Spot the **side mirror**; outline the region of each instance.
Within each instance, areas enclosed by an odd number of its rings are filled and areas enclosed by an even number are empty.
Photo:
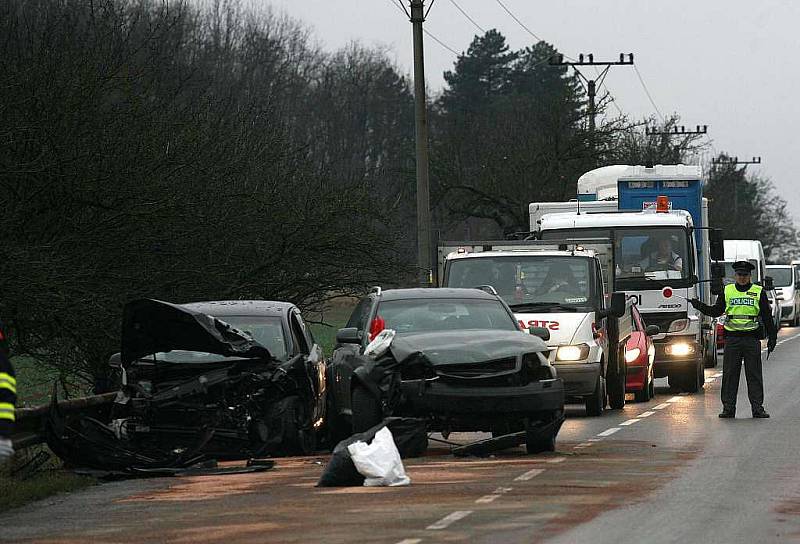
[[[608,316],[619,318],[625,314],[626,304],[626,296],[624,292],[613,292],[611,295],[611,302],[610,307],[607,312]]]
[[[711,293],[716,296],[721,296],[724,292],[724,283],[722,277],[712,278],[710,288],[711,286]]]
[[[794,287],[795,285],[795,289],[800,289],[800,281],[796,281],[798,282],[795,282]]]
[[[540,338],[545,341],[550,341],[550,333],[548,329],[543,327],[531,327],[527,330],[529,330],[529,334],[536,336]]]
[[[695,285],[701,282],[698,276],[696,275],[692,275],[690,278],[690,282]]]
[[[122,366],[121,361],[121,353],[118,352],[111,355],[108,361],[109,366],[114,368],[118,368]]]
[[[661,330],[659,326],[655,325],[647,325],[645,329],[645,334],[648,336],[655,336],[660,334]]]
[[[356,327],[346,327],[338,330],[336,336],[336,342],[340,344],[360,344],[362,339],[362,335]]]
[[[775,289],[774,285],[774,281],[772,277],[770,276],[766,276],[764,277],[763,286],[765,290],[771,291]]]
[[[711,260],[718,261],[724,260],[724,240],[721,229],[709,229],[710,256]]]

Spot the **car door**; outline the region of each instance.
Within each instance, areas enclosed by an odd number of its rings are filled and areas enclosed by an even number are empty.
[[[314,342],[311,333],[302,318],[299,309],[291,308],[289,315],[289,322],[292,339],[295,349],[295,354],[302,356],[311,389],[310,395],[312,402],[310,409],[312,423],[321,420],[325,413],[326,375],[325,363],[320,346]]]

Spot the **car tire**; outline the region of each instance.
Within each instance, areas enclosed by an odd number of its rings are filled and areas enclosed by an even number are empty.
[[[315,452],[316,446],[316,435],[308,415],[308,411],[302,399],[299,396],[287,397],[282,418],[282,426],[283,432],[281,448],[287,455],[309,455]]]
[[[327,397],[326,416],[325,420],[326,430],[325,434],[327,445],[332,450],[341,441],[348,438],[353,434],[352,427],[349,420],[344,416],[338,413],[336,409],[336,404],[333,399],[333,395],[329,392]]]
[[[526,430],[526,450],[528,454],[536,454],[546,452],[555,452],[556,437],[561,425],[559,424],[551,434],[543,435],[536,427],[528,427]],[[545,424],[555,421],[559,418],[563,419],[563,411],[558,411],[550,414],[544,421]]]
[[[607,384],[608,396],[608,404],[610,408],[616,410],[624,408],[625,402],[625,377],[624,373],[621,375],[615,374],[610,377]]]
[[[650,383],[649,386],[650,397],[651,399],[655,397],[655,388],[654,377],[651,377]]]
[[[353,434],[363,432],[379,424],[383,419],[382,411],[379,400],[364,386],[359,384],[353,384],[351,396],[352,417],[351,417]]]
[[[705,351],[704,362],[704,368],[714,368],[718,365],[717,357],[716,342],[714,339],[713,346],[707,346]]]
[[[651,378],[643,384],[642,389],[634,392],[634,402],[640,403],[649,401],[652,397],[651,393],[653,380]]]
[[[601,416],[605,408],[607,395],[605,377],[599,373],[595,385],[595,389],[591,396],[585,397],[584,402],[587,416],[594,417]]]
[[[694,393],[703,392],[704,380],[705,378],[702,364],[698,364],[683,373],[680,382],[679,388],[688,393]]]

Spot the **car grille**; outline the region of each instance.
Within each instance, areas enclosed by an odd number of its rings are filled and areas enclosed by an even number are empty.
[[[514,372],[518,369],[516,357],[511,357],[477,363],[454,364],[440,365],[436,370],[438,375],[457,378],[468,379],[474,379],[485,378]]]

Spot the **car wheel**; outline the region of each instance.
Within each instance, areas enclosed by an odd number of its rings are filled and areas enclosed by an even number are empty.
[[[704,368],[715,368],[717,365],[717,356],[716,343],[714,340],[713,345],[707,345],[706,347],[704,361]]]
[[[680,378],[677,388],[689,393],[695,393],[703,391],[704,379],[703,364],[699,364],[694,367],[689,369],[679,374]],[[672,387],[672,382],[669,383]]]
[[[654,377],[651,377],[651,379],[649,385],[649,391],[650,397],[651,399],[655,397],[655,390]]]
[[[625,376],[614,375],[610,379],[607,386],[608,392],[608,404],[611,409],[622,409],[625,404]]]
[[[551,424],[559,419],[563,422],[563,411],[556,411],[546,417],[544,421],[537,421],[538,425],[529,425],[526,431],[526,450],[528,454],[535,454],[545,452],[551,452],[555,451],[555,444],[557,435],[561,425],[559,422],[555,427]],[[542,432],[541,424],[548,428],[546,434]]]
[[[652,397],[651,392],[653,380],[650,377],[643,385],[642,390],[634,392],[634,401],[640,403],[649,401]]]
[[[604,376],[602,374],[598,374],[594,392],[588,397],[586,397],[584,401],[587,415],[594,417],[602,415],[606,402],[606,384]]]
[[[310,455],[316,450],[316,435],[308,415],[308,411],[302,399],[297,396],[286,398],[282,419],[282,426],[283,432],[281,448],[284,452],[290,455]]]
[[[326,402],[327,402],[325,423],[326,425],[326,441],[331,450],[341,441],[347,438],[353,434],[352,427],[348,419],[337,412],[333,396],[329,392]]]
[[[378,399],[362,385],[353,383],[351,404],[352,410],[351,420],[353,433],[358,433],[363,432],[379,424],[383,419],[382,410]]]

